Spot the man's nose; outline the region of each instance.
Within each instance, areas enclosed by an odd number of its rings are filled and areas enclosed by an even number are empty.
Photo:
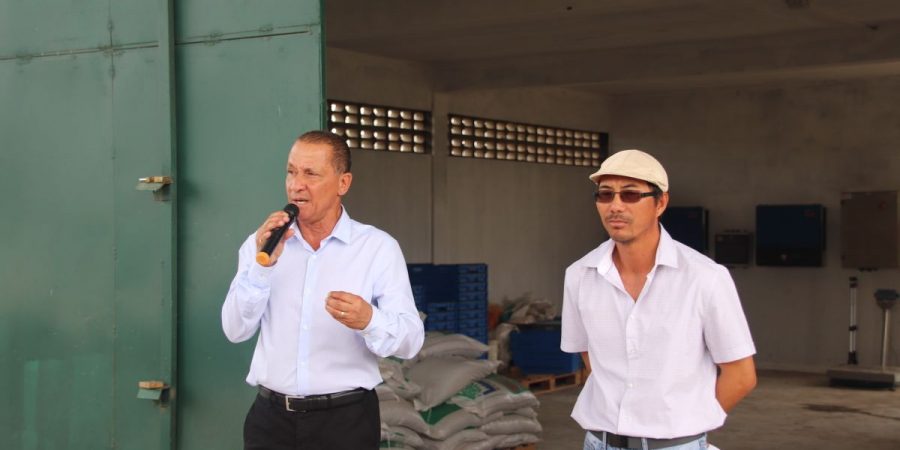
[[[305,183],[298,177],[296,177],[289,182],[289,189],[292,191],[302,191],[305,187]]]
[[[610,209],[614,211],[619,211],[624,210],[625,206],[624,202],[622,201],[620,193],[615,193],[612,200],[610,203]]]

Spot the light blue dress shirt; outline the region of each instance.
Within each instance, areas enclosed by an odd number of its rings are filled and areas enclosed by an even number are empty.
[[[223,330],[230,341],[241,342],[251,338],[259,331],[259,336],[246,381],[251,385],[262,385],[272,390],[291,395],[312,395],[338,392],[362,387],[370,390],[382,381],[376,357],[394,356],[406,359],[414,357],[423,345],[424,329],[414,303],[404,258],[397,241],[380,229],[353,221],[344,209],[331,235],[323,239],[319,249],[315,250],[302,238],[296,223],[291,224],[295,234],[286,241],[284,250],[274,266],[264,267],[256,263],[255,233],[248,237],[239,250],[239,264],[222,309]],[[343,291],[358,295],[374,306],[371,321],[364,330],[353,330],[336,321],[325,309],[326,299],[330,291]]]

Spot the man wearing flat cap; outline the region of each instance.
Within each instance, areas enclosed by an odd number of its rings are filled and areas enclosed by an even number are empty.
[[[590,178],[596,185],[594,200],[603,225],[611,238],[567,268],[565,273],[561,350],[580,354],[591,373],[571,415],[586,431],[584,450],[629,449],[706,449],[706,433],[723,425],[727,413],[755,387],[754,346],[734,283],[727,269],[670,237],[658,220],[669,204],[668,177],[661,164],[649,154],[638,150],[625,150],[610,156]]]

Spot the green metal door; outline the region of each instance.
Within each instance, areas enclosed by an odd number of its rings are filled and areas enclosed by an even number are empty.
[[[154,449],[171,447],[173,414],[170,404],[137,398],[139,380],[173,380],[174,202],[136,188],[141,177],[173,174],[171,81],[167,2],[138,0],[63,2],[3,0],[0,4],[0,186],[0,235],[3,243],[0,258],[0,365],[0,447],[7,449]]]
[[[179,139],[178,312],[178,448],[183,450],[242,449],[242,422],[256,392],[244,383],[255,339],[240,345],[230,344],[221,330],[220,309],[237,266],[237,248],[271,211],[282,208],[286,202],[283,184],[287,153],[294,139],[303,131],[323,127],[324,96],[323,85],[321,9],[318,1],[270,0],[263,2],[207,0],[178,3],[176,14]]]
[[[75,2],[0,0],[0,201],[0,384],[0,449],[240,449],[241,422],[254,392],[242,383],[253,345],[228,345],[219,327],[219,309],[235,266],[236,247],[268,212],[281,206],[284,157],[294,135],[323,125],[321,5],[318,0],[183,0],[172,6],[172,0],[86,0]],[[138,398],[138,381],[159,379],[172,386],[168,403]],[[155,193],[137,180],[149,176],[172,176],[174,184]]]

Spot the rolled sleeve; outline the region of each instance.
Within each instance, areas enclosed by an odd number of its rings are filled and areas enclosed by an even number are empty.
[[[574,266],[566,270],[564,285],[563,302],[561,318],[561,338],[560,347],[562,351],[572,353],[578,353],[588,351],[588,338],[579,309],[578,287],[581,282],[581,273]]]
[[[713,285],[704,299],[703,322],[703,335],[713,360],[716,364],[734,361],[754,355],[756,351],[745,315],[734,283],[726,268],[718,266],[713,281]]]

